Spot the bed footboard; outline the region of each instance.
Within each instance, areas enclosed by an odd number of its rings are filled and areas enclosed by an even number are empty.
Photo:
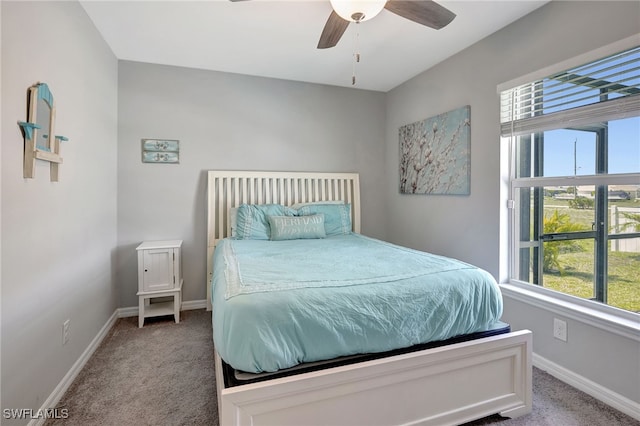
[[[410,424],[433,425],[455,425],[497,413],[510,417],[516,417],[529,413],[532,408],[532,332],[524,330],[456,344],[283,378],[225,389],[219,357],[216,353],[216,377],[218,384],[218,402],[221,426],[259,425],[389,425]]]

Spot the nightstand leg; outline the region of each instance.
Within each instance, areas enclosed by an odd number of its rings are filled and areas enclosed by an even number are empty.
[[[142,328],[144,324],[144,314],[145,298],[143,297],[139,297],[139,328]]]
[[[179,323],[180,310],[181,302],[181,292],[177,292],[174,296],[174,313],[175,323]]]

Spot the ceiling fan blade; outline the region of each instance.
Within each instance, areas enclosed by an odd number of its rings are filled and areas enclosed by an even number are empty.
[[[317,48],[322,49],[334,47],[338,42],[346,30],[350,22],[342,18],[333,10],[327,21],[321,35]]]
[[[440,29],[449,24],[456,16],[454,13],[442,6],[430,0],[390,0],[384,5],[386,9],[400,16],[431,28]]]

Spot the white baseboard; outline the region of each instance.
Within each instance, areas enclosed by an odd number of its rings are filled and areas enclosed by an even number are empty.
[[[108,320],[88,346],[54,390],[44,402],[40,408],[43,412],[52,407],[56,407],[60,400],[98,347],[115,323],[118,317],[118,310],[116,310]],[[46,418],[33,419],[27,424],[30,426],[38,426],[44,424]]]
[[[206,298],[201,300],[183,301],[182,304],[181,309],[182,311],[189,310],[203,309],[207,308]]]
[[[122,318],[138,316],[138,307],[136,306],[134,307],[119,308],[116,310],[118,318]]]
[[[640,421],[640,404],[621,395],[565,368],[535,353],[533,355],[533,365],[538,368],[547,372],[558,379],[577,389],[630,416]]]
[[[181,311],[201,309],[207,308],[206,299],[201,300],[183,301],[181,307]],[[131,317],[138,316],[138,306],[131,307],[126,307],[117,309],[118,317],[119,318]]]

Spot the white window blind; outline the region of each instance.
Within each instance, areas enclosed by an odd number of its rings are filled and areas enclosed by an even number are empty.
[[[640,108],[640,46],[544,78],[501,92],[501,136],[514,136],[563,127],[584,125],[598,121],[615,120],[637,115]]]

